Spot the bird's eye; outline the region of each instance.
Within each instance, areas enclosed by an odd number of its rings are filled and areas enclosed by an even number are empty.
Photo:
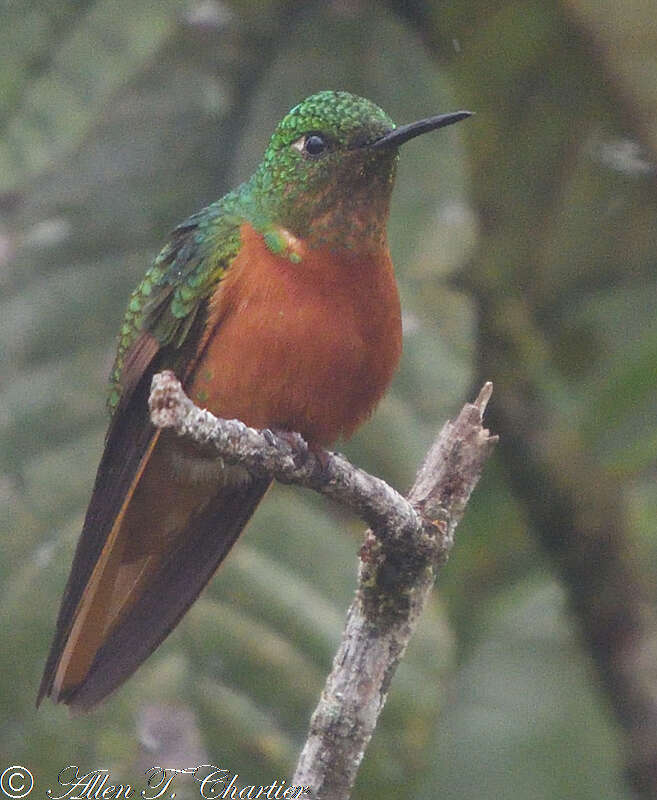
[[[293,147],[303,154],[311,158],[320,158],[329,148],[329,143],[325,136],[319,133],[310,133],[301,137],[292,144]]]
[[[316,134],[309,134],[305,140],[305,150],[310,156],[315,157],[320,155],[328,148],[328,144],[323,136]]]

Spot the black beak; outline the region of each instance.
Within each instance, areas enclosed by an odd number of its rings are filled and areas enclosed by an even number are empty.
[[[415,137],[424,133],[448,126],[472,116],[473,112],[463,110],[451,113],[444,114],[421,120],[405,125],[396,128],[371,144],[370,148],[393,147],[398,147],[402,144]]]

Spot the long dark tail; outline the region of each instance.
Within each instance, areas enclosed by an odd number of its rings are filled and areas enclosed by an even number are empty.
[[[45,694],[78,710],[90,709],[123,683],[170,633],[215,572],[249,520],[270,484],[268,479],[256,479],[239,468],[221,468],[219,462],[183,454],[172,437],[155,435],[149,444],[123,501],[115,512],[114,521],[93,564],[81,555],[86,549],[79,545],[58,622],[57,632],[42,680],[39,701]]]

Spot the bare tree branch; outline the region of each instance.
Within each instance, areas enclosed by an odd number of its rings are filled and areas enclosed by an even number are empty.
[[[370,525],[361,553],[359,587],[348,613],[343,639],[313,718],[291,785],[310,787],[312,799],[348,800],[366,748],[386,699],[388,688],[429,596],[438,567],[445,562],[453,541],[453,533],[496,440],[482,425],[482,417],[492,391],[492,384],[485,384],[474,404],[466,404],[455,421],[446,423],[428,453],[406,500],[386,483],[355,467],[337,453],[314,453],[298,434],[277,435],[271,431],[257,431],[236,420],[221,420],[192,404],[172,372],[167,371],[154,375],[149,403],[153,424],[194,440],[200,447],[211,447],[228,463],[240,463],[255,474],[272,476],[282,482],[298,484],[322,493],[349,507]]]

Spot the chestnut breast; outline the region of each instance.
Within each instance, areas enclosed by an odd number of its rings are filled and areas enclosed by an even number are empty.
[[[242,227],[242,248],[212,298],[200,356],[187,387],[193,400],[220,417],[240,419],[254,427],[298,431],[314,445],[327,445],[340,436],[348,436],[368,416],[390,382],[401,356],[401,323],[399,297],[387,248],[368,253],[322,248],[309,248],[286,232],[289,247],[283,256],[270,251],[261,235],[248,225]]]

